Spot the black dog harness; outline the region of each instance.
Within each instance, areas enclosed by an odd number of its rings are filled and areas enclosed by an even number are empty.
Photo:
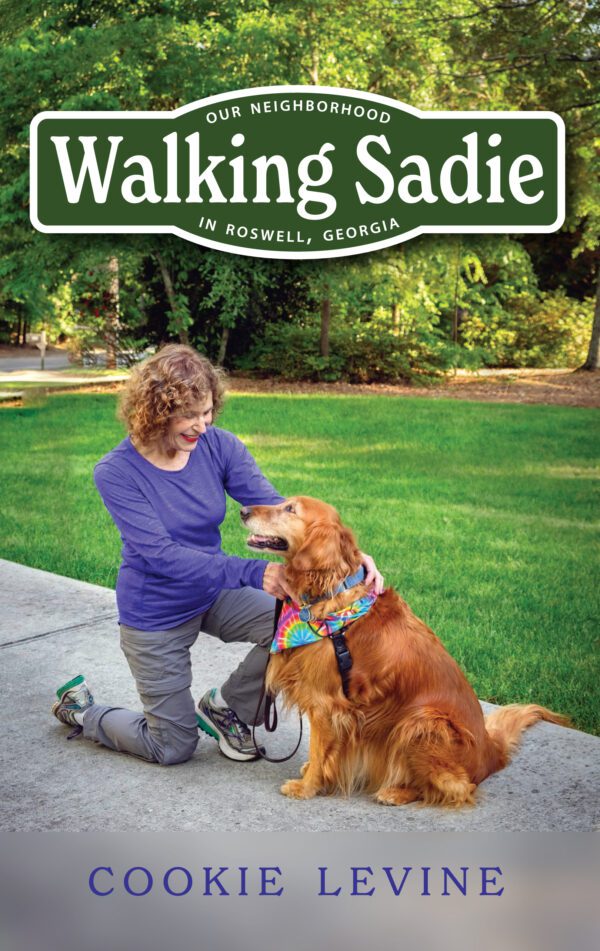
[[[345,627],[329,637],[333,645],[335,653],[338,668],[342,682],[342,688],[345,696],[349,699],[349,689],[350,673],[353,663],[351,654],[349,650],[345,634],[346,629]]]
[[[334,633],[328,635],[327,639],[332,643],[345,697],[349,699],[350,674],[353,664],[352,657],[346,639],[346,629],[352,625],[350,621]],[[310,622],[311,618],[310,609],[312,605],[329,598],[360,583],[366,575],[362,566],[356,574],[347,578],[338,586],[336,590],[316,599],[308,600],[304,595],[301,600],[301,607],[306,616],[301,619]],[[273,733],[277,729],[278,719],[275,697],[266,690],[263,683],[263,687],[257,710],[257,716],[264,696],[265,702],[264,725],[266,732]],[[254,737],[255,729],[252,730],[254,742],[261,757],[271,762],[283,762],[292,758],[299,748],[302,737],[302,719],[300,715],[300,725],[299,738],[296,746],[292,753],[285,757],[279,758],[271,758],[261,751]],[[277,598],[274,619],[273,637],[275,638],[284,602]]]

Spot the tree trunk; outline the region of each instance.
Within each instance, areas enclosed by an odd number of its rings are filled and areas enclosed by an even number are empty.
[[[320,52],[318,47],[319,25],[317,17],[314,8],[312,4],[307,13],[311,26],[308,31],[313,35],[310,36],[311,52],[311,66],[309,71],[312,85],[319,85]]]
[[[398,336],[400,331],[400,307],[399,303],[394,303],[391,310],[392,314],[392,326],[394,335]]]
[[[319,85],[319,70],[320,62],[319,51],[314,45],[311,52],[311,66],[310,73],[311,81],[314,86]]]
[[[117,363],[117,345],[119,314],[119,269],[118,258],[114,256],[109,259],[108,266],[109,277],[108,296],[108,313],[107,313],[104,333],[107,352],[106,369],[116,369]]]
[[[452,338],[454,343],[458,343],[459,310],[458,301],[458,293],[460,273],[460,266],[462,246],[461,238],[458,240],[455,269],[454,309],[452,327]]]
[[[329,335],[331,311],[331,302],[328,296],[321,301],[321,319],[320,342],[320,355],[325,358],[329,358]]]
[[[217,359],[217,363],[220,367],[223,363],[225,358],[227,347],[228,342],[230,334],[230,328],[226,327],[223,327]]]
[[[177,312],[177,304],[172,280],[167,267],[161,254],[156,251],[156,258],[159,266],[171,312],[175,316]],[[187,328],[183,327],[178,329],[179,342],[183,344],[189,345],[189,338]]]
[[[582,369],[587,370],[595,370],[600,369],[600,269],[598,275],[594,315],[590,342],[587,357]]]

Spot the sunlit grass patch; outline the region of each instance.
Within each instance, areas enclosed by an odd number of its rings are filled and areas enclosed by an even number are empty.
[[[600,414],[588,409],[367,396],[279,395],[231,395],[219,424],[242,437],[269,478],[283,494],[310,494],[332,502],[356,533],[360,546],[374,556],[385,576],[442,639],[467,672],[479,696],[498,703],[534,700],[571,715],[580,728],[600,732],[598,645],[598,494],[594,471],[599,461]],[[0,501],[2,557],[104,585],[114,585],[119,561],[120,538],[93,487],[93,464],[124,436],[115,414],[115,395],[98,393],[50,396],[43,405],[7,409],[0,414],[2,448]],[[249,558],[236,504],[231,501],[223,528],[224,550]]]

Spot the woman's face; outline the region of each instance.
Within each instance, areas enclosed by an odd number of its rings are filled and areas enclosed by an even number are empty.
[[[186,411],[186,415],[180,414],[174,414],[169,420],[167,432],[167,440],[170,446],[179,451],[190,452],[195,448],[200,437],[212,423],[213,409],[213,397],[210,393],[203,402]]]

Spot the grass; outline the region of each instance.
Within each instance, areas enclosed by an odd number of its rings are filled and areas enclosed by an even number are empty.
[[[232,395],[220,423],[242,437],[267,475],[282,493],[319,495],[334,504],[355,531],[361,547],[373,555],[385,576],[438,634],[466,672],[480,698],[499,703],[536,701],[570,715],[579,728],[600,734],[598,643],[598,456],[600,416],[596,410],[372,396],[262,395]],[[2,447],[0,503],[2,557],[103,585],[114,586],[119,559],[119,538],[92,485],[93,463],[122,438],[112,393],[53,395],[44,404],[1,410],[0,423]],[[235,506],[231,505],[223,530],[224,549],[232,554],[247,554]]]

